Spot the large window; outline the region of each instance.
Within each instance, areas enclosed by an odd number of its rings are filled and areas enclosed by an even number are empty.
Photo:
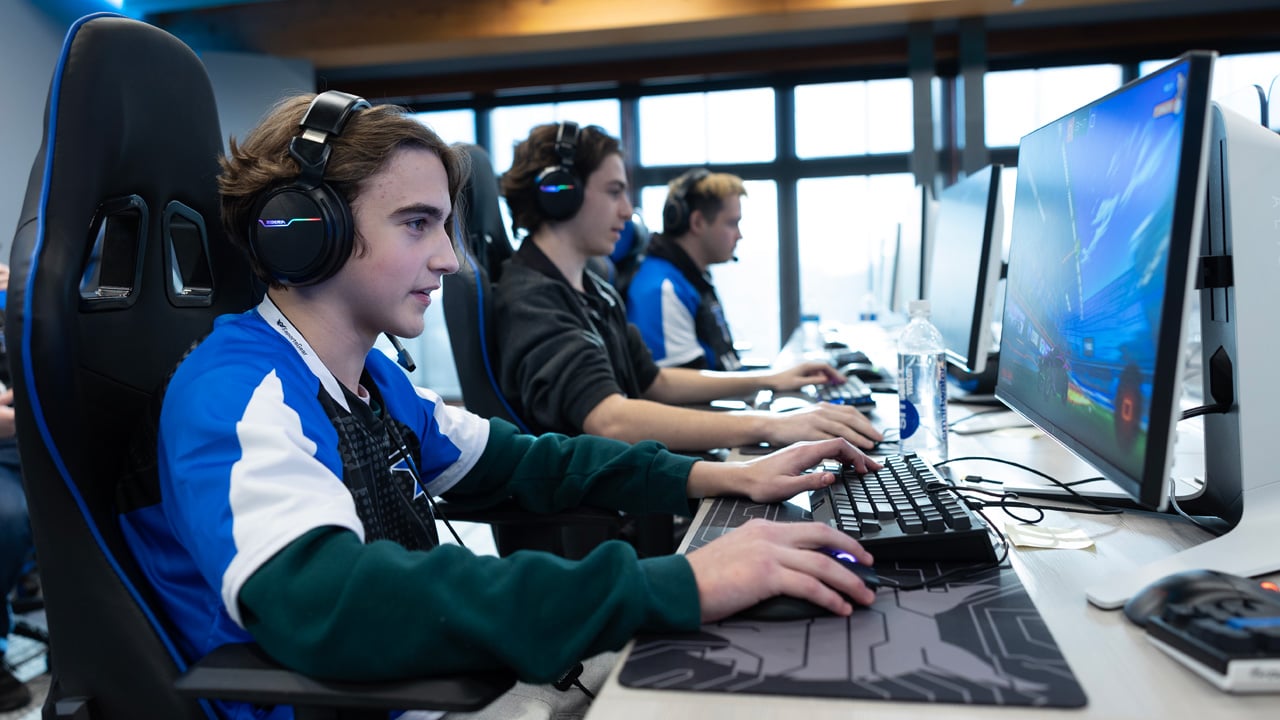
[[[883,289],[875,284],[882,281],[882,257],[896,241],[897,225],[911,210],[909,206],[916,182],[910,173],[804,179],[797,184],[801,291],[801,302],[803,310],[820,314],[824,324],[855,322],[871,298],[883,295]]]
[[[500,107],[493,109],[491,116],[491,156],[497,173],[504,173],[512,164],[515,145],[527,138],[531,129],[538,125],[555,122],[572,121],[582,126],[597,125],[614,137],[619,137],[621,125],[619,100],[614,99],[593,100]]]
[[[1116,64],[1058,68],[1021,70],[987,73],[984,81],[986,142],[987,147],[1016,147],[1024,135],[1118,88],[1122,83],[1122,68]]]
[[[742,200],[741,238],[735,254],[737,261],[713,266],[710,271],[736,343],[743,351],[744,357],[750,364],[769,364],[780,348],[778,249],[779,228],[777,182],[747,179],[744,183],[747,194]],[[641,216],[653,233],[662,231],[662,210],[667,194],[667,186],[646,186],[639,192]]]
[[[639,127],[640,163],[647,166],[682,165],[709,163],[735,163],[772,162],[776,157],[775,100],[772,88],[749,89],[642,97],[639,101]]]
[[[414,116],[433,130],[446,142],[451,144],[458,143],[476,144],[475,127],[475,111],[468,109],[459,109],[418,113]]]
[[[912,89],[910,78],[802,85],[795,88],[796,126],[795,152],[800,159],[889,153],[910,152],[913,146]]]
[[[489,137],[474,138],[476,121],[470,110],[449,110],[421,116],[449,142],[480,142],[488,147],[499,175],[510,167],[514,147],[537,124],[567,120],[598,125],[620,138],[624,112],[634,113],[636,157],[628,158],[636,169],[638,208],[651,232],[661,232],[667,180],[685,167],[698,166],[729,170],[747,177],[737,261],[710,268],[736,339],[752,361],[768,362],[779,349],[784,320],[797,310],[818,312],[827,324],[855,323],[871,298],[885,298],[886,263],[895,246],[898,225],[910,211],[916,180],[908,169],[917,124],[952,115],[942,83],[934,78],[935,117],[915,117],[912,81],[906,77],[793,84],[794,109],[794,138],[779,138],[777,91],[792,92],[775,80],[769,86],[642,94],[633,101],[611,98],[501,106],[486,111]],[[1119,64],[990,72],[985,77],[985,144],[1010,159],[1023,135],[1118,88],[1124,75]],[[417,344],[427,384],[448,394],[456,384],[441,313],[433,307],[424,338]],[[1014,203],[1016,167],[1002,175],[1006,253]],[[798,257],[798,273],[794,277],[780,273],[780,259]],[[794,156],[785,156],[781,149],[794,142]],[[932,137],[945,138],[941,128],[933,127]],[[1259,58],[1249,70],[1266,64]],[[1280,74],[1280,65],[1267,78]]]

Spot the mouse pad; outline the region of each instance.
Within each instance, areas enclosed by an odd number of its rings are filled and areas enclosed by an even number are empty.
[[[1088,700],[1012,568],[992,569],[936,588],[905,591],[882,586],[874,606],[857,609],[849,619],[834,616],[790,622],[726,621],[704,626],[699,633],[639,636],[618,678],[623,685],[636,688],[834,697],[988,705],[1048,707],[1081,707]],[[757,516],[782,521],[808,520],[809,512],[793,504],[757,504],[746,500],[724,498],[715,501],[702,532],[690,539],[690,551]],[[880,561],[875,566],[880,576],[908,584],[956,566],[936,563]]]

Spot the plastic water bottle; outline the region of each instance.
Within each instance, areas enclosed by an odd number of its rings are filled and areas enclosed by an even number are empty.
[[[914,300],[909,303],[910,320],[898,339],[898,378],[900,413],[900,449],[903,454],[914,452],[930,463],[942,462],[948,458],[947,419],[947,389],[945,347],[941,334],[929,320],[930,306],[928,300]]]

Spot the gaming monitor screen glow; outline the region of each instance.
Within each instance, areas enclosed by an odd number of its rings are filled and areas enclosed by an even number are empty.
[[[1172,453],[1172,435],[1177,421],[1183,336],[1191,279],[1191,256],[1200,239],[1211,53],[1189,53],[1180,60],[1024,137],[1020,146],[997,390],[999,397],[1149,507],[1162,507]]]

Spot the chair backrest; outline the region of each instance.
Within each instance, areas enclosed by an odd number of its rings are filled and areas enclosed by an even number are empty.
[[[131,443],[163,382],[192,342],[208,332],[216,315],[249,309],[259,296],[245,260],[222,235],[216,184],[222,141],[212,89],[202,63],[186,45],[155,27],[117,16],[101,14],[83,18],[70,28],[53,77],[47,106],[44,139],[34,165],[12,252],[6,335],[14,379],[20,453],[49,626],[53,680],[45,717],[60,698],[90,697],[98,717],[211,717],[208,705],[178,697],[171,684],[185,666],[152,603],[150,590],[132,558],[117,521],[115,495]]]
[[[488,154],[480,146],[469,145],[465,147],[471,157],[472,171],[461,197],[462,232],[458,243],[462,252],[460,272],[444,277],[442,294],[445,318],[465,406],[471,411],[484,417],[498,417],[513,423],[527,433],[528,428],[501,391],[497,376],[496,355],[493,351],[492,292],[491,278],[500,272],[502,262],[513,254],[498,206],[498,185]]]
[[[639,209],[635,209],[631,219],[626,223],[613,252],[605,259],[607,268],[605,278],[617,288],[625,300],[629,284],[645,255],[651,240],[651,234]]]

